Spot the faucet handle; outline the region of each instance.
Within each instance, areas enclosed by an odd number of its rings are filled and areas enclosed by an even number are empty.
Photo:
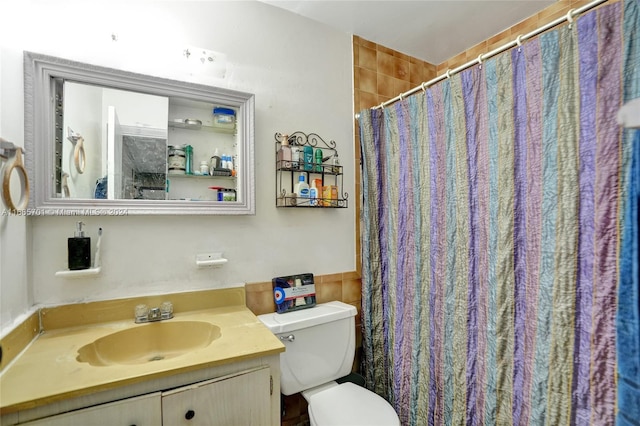
[[[171,302],[167,301],[166,301],[161,304],[160,308],[161,314],[162,319],[169,319],[173,317],[173,306]]]
[[[148,319],[149,311],[149,307],[144,304],[140,304],[135,306],[135,320],[136,322],[145,321]]]

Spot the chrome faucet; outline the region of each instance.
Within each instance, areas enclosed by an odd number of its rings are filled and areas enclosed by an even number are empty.
[[[162,303],[160,307],[156,307],[150,308],[144,304],[137,305],[135,308],[135,323],[142,323],[159,321],[173,318],[173,307],[172,303],[167,301]]]

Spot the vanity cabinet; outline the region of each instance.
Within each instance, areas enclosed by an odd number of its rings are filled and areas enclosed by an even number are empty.
[[[115,399],[119,393],[121,399],[42,418],[31,421],[21,421],[17,418],[3,417],[0,423],[4,425],[53,426],[81,425],[86,426],[102,426],[106,424],[117,426],[177,426],[181,425],[224,426],[275,426],[280,425],[279,356],[272,356],[261,360],[240,362],[224,367],[209,369],[209,374],[191,373],[173,380],[169,378],[156,383],[150,382],[119,389],[110,398]],[[203,379],[207,375],[214,378],[185,384],[186,377]],[[126,397],[132,393],[152,389],[156,392]],[[31,417],[31,413],[24,413],[24,419]]]
[[[248,426],[252,425],[259,426],[270,424],[270,400],[271,390],[269,368],[261,368],[256,370],[242,372],[238,374],[200,383],[162,393],[162,411],[163,425],[216,426]]]
[[[152,394],[136,397],[79,410],[72,412],[20,424],[27,426],[67,426],[71,425],[96,426],[103,426],[107,420],[110,425],[117,426],[157,426],[163,424],[162,416],[161,397],[161,393],[157,392]]]

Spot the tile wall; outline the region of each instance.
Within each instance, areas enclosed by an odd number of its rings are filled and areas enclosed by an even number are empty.
[[[524,35],[551,22],[556,19],[567,15],[569,10],[578,8],[591,2],[591,0],[560,0],[536,14],[524,20],[519,23],[463,52],[436,66],[437,75],[443,75],[448,69],[452,69],[478,58],[480,54],[484,54],[515,40],[520,35]]]

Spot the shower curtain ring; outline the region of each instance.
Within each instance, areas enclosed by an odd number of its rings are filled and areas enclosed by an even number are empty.
[[[522,41],[523,34],[517,36],[516,41],[518,47],[518,51],[521,51]]]
[[[424,93],[426,93],[426,82],[423,82],[421,85],[421,87]]]
[[[575,11],[575,9],[570,9],[567,14],[566,17],[567,20],[569,24],[569,28],[572,28],[572,24],[574,20],[573,18],[573,14]]]
[[[445,74],[447,79],[450,79],[451,77],[451,71],[452,70],[448,69]]]

